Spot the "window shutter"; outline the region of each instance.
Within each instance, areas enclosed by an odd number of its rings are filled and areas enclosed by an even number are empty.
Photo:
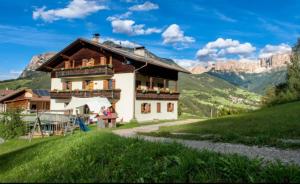
[[[89,90],[93,90],[94,88],[94,82],[92,80],[89,84]]]
[[[72,90],[72,82],[70,80],[68,83],[68,89],[71,90]]]
[[[85,79],[82,83],[82,89],[84,90],[86,87],[86,83]]]
[[[65,61],[65,67],[66,69],[71,68],[71,64],[70,61]]]
[[[161,113],[161,103],[157,103],[157,113]]]
[[[116,82],[114,78],[112,81],[112,89],[115,89],[116,87]]]
[[[104,90],[108,89],[108,80],[103,80],[103,89],[106,89]]]
[[[66,82],[63,82],[62,86],[63,84],[63,90],[66,90],[67,89],[67,85]]]

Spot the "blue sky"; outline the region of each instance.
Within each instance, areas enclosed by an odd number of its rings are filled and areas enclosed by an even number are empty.
[[[276,53],[289,51],[291,46],[296,42],[297,37],[300,37],[300,1],[296,0],[256,0],[176,0],[68,0],[55,1],[37,0],[24,0],[20,1],[0,0],[0,76],[0,80],[16,77],[27,64],[33,55],[50,51],[59,51],[78,37],[90,38],[93,33],[100,33],[103,40],[110,39],[131,46],[138,44],[143,45],[159,56],[175,59],[178,63],[184,66],[192,66],[200,62],[224,60],[255,60],[259,57],[266,57]]]

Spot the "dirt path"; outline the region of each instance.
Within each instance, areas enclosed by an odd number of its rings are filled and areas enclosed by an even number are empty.
[[[128,129],[116,130],[112,132],[123,137],[138,137],[148,141],[155,142],[162,142],[167,143],[176,142],[185,145],[185,146],[199,150],[208,150],[228,154],[238,154],[246,156],[253,159],[258,157],[263,159],[266,161],[274,161],[279,160],[285,163],[294,163],[300,166],[300,150],[284,150],[276,148],[270,147],[266,147],[248,146],[240,144],[221,143],[217,143],[209,141],[200,141],[186,140],[167,138],[157,137],[143,136],[137,135],[137,132],[150,132],[159,130],[159,127],[166,126],[170,126],[186,124],[193,123],[200,121],[200,120],[191,119],[189,120],[185,120],[173,122],[161,123],[162,124],[149,125]]]

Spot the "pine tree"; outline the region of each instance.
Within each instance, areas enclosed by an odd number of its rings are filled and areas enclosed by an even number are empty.
[[[288,92],[293,96],[291,100],[300,99],[300,40],[299,38],[297,43],[293,48],[293,50],[291,58],[291,62],[288,67],[287,82],[288,89],[287,93]]]

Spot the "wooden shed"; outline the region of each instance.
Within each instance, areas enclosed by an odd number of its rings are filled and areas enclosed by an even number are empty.
[[[20,109],[24,111],[32,111],[37,110],[42,111],[46,111],[50,110],[50,100],[49,91],[47,90],[40,90],[24,89],[20,89],[0,99],[0,103],[4,104],[4,111],[14,110],[16,109]]]

